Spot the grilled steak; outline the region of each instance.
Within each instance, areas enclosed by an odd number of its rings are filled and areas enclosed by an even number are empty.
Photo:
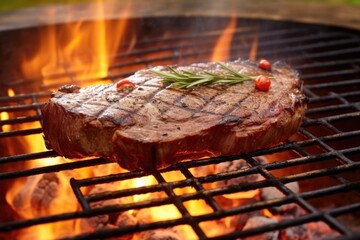
[[[306,100],[302,92],[302,85],[297,73],[284,63],[276,62],[272,67],[271,73],[273,77],[270,90],[266,92],[256,90],[253,80],[234,85],[222,84],[208,86],[199,86],[189,89],[182,89],[169,85],[163,84],[160,77],[149,70],[142,70],[127,78],[137,86],[130,91],[117,91],[115,84],[96,85],[82,88],[67,86],[59,89],[42,109],[44,138],[48,147],[68,158],[79,158],[87,156],[99,156],[116,161],[124,168],[131,170],[142,169],[146,170],[163,168],[183,160],[223,155],[240,154],[271,146],[285,140],[297,131],[302,121],[306,107]],[[240,72],[252,75],[268,73],[257,66],[254,62],[242,60],[225,63]],[[175,66],[174,69],[198,72],[211,71],[219,74],[222,70],[216,63],[197,63],[187,66]],[[166,67],[155,67],[159,71],[166,71]]]

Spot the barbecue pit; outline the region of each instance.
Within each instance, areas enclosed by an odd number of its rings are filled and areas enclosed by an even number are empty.
[[[21,27],[0,32],[0,48],[4,49],[0,60],[3,67],[0,79],[0,124],[1,206],[3,213],[0,219],[0,236],[5,239],[28,238],[40,238],[41,231],[44,239],[57,229],[57,234],[52,238],[69,239],[130,239],[134,236],[144,239],[165,236],[182,239],[185,235],[200,239],[235,239],[256,236],[272,236],[274,240],[284,236],[297,236],[330,239],[356,239],[360,234],[360,176],[359,149],[360,131],[358,123],[360,119],[360,31],[352,28],[285,20],[276,20],[237,16],[132,16],[126,18],[127,34],[122,38],[114,53],[105,57],[112,60],[105,75],[95,75],[83,65],[79,66],[65,57],[58,59],[59,68],[48,68],[46,73],[37,70],[29,72],[23,70],[23,56],[35,56],[44,35],[54,30],[64,33],[68,27],[77,24],[56,22],[46,25]],[[300,72],[309,101],[305,120],[298,133],[280,145],[243,155],[212,158],[183,162],[159,171],[146,171],[128,172],[120,169],[117,164],[99,158],[64,160],[53,151],[44,149],[41,133],[41,107],[51,95],[51,91],[65,84],[84,85],[117,81],[140,69],[158,65],[181,64],[214,60],[214,48],[221,38],[227,38],[232,45],[220,47],[220,56],[232,60],[239,58],[265,58],[271,61],[284,60]],[[97,63],[100,57],[90,51],[81,52],[81,59],[90,64]],[[245,164],[226,172],[219,164],[227,165],[236,163],[240,158]],[[107,19],[105,23],[113,26],[119,23],[119,19]],[[84,24],[91,27],[95,20],[88,19]],[[65,200],[65,205],[59,205],[55,202]],[[271,186],[270,196],[264,196]],[[62,195],[67,197],[56,200]]]

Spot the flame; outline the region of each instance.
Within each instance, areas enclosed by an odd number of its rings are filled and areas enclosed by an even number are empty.
[[[223,196],[229,199],[249,199],[254,198],[259,194],[259,190],[257,189],[253,190],[251,190],[247,191],[239,192],[231,194],[227,194]]]
[[[0,120],[9,120],[10,117],[8,112],[1,112],[0,115]],[[7,125],[3,125],[1,128],[2,131],[7,132],[11,130],[11,126]]]
[[[11,97],[15,95],[15,93],[13,89],[11,88],[9,88],[8,91],[8,96]]]
[[[0,120],[9,120],[10,118],[10,114],[7,112],[1,112],[0,115]],[[12,130],[11,125],[2,125],[0,129],[1,130],[4,132],[7,132]],[[8,92],[8,96],[11,97],[15,95],[15,93],[13,89],[9,88],[7,92]]]
[[[213,61],[224,61],[229,59],[230,55],[232,39],[236,29],[236,17],[232,17],[227,26],[222,33],[214,47],[211,59]]]
[[[252,42],[249,54],[249,59],[255,61],[257,57],[258,43],[258,34],[256,34],[256,36],[254,38],[253,42]]]
[[[269,218],[274,218],[275,216],[267,209],[263,209],[263,215]]]
[[[181,217],[181,215],[177,208],[173,205],[164,205],[157,207],[153,207],[149,209],[151,214],[152,221],[160,221],[176,219]]]
[[[133,187],[135,188],[144,187],[142,186],[147,186],[155,184],[155,179],[151,176],[145,176],[147,177],[137,178],[134,180],[133,181]],[[133,198],[134,202],[138,202],[146,200],[149,198],[150,194],[140,194],[142,195],[136,194],[138,195],[134,195]]]
[[[214,47],[212,52],[211,61],[224,61],[229,60],[229,59],[231,55],[231,49],[234,33],[242,30],[241,28],[237,28],[236,20],[237,18],[236,17],[232,17],[229,22],[228,24],[221,34]],[[257,33],[251,43],[249,52],[248,57],[251,60],[256,60],[258,48],[258,45],[259,37]],[[241,44],[250,45],[247,43],[243,43]]]
[[[75,79],[68,79],[67,73],[72,73],[80,84],[78,85],[86,85],[81,80],[100,79],[103,84],[108,74],[108,68],[112,61],[111,56],[118,52],[119,46],[123,39],[128,28],[129,3],[119,14],[122,18],[117,21],[105,21],[105,13],[103,1],[97,0],[94,5],[94,21],[90,23],[84,20],[80,20],[75,23],[66,23],[63,28],[52,25],[48,26],[42,34],[40,41],[41,43],[37,52],[32,56],[24,56],[24,60],[22,64],[22,70],[25,77],[36,77],[40,75],[45,86],[57,83],[59,80],[63,83],[70,83]],[[50,9],[47,13],[48,19],[56,19],[56,13],[54,9]],[[70,12],[68,17],[69,21],[75,17]],[[94,80],[90,82],[94,85]]]

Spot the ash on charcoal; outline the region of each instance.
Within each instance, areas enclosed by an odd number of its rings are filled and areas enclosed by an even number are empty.
[[[116,221],[116,226],[120,227],[132,225],[136,225],[138,222],[137,218],[127,212],[122,212],[118,217]]]
[[[47,173],[49,174],[44,174],[38,182],[31,196],[31,205],[33,210],[37,212],[36,216],[42,215],[44,214],[48,214],[49,212],[50,207],[53,201],[57,197],[58,193],[59,185],[60,184],[58,176],[54,173]]]
[[[110,223],[109,222],[109,216],[107,215],[97,215],[99,216],[89,218],[83,221],[82,220],[83,224],[81,224],[81,228],[85,231],[93,231],[93,230],[106,228]]]
[[[142,240],[182,240],[182,239],[176,231],[172,229],[155,229],[157,230],[153,230],[142,232],[139,235],[139,239]]]
[[[313,222],[306,224],[307,228],[309,229],[310,237],[309,239],[320,240],[324,240],[331,239],[335,238],[339,236],[339,233],[333,230],[325,223],[320,221],[321,222]]]
[[[231,219],[231,223],[230,223],[234,228],[238,230],[242,230],[246,224],[248,220],[249,219],[253,217],[260,216],[262,216],[262,214],[260,210],[256,210],[258,211],[247,212],[242,214],[239,214],[235,216]]]
[[[136,224],[137,222],[136,218],[128,212],[115,212],[111,214],[101,215],[90,218],[80,219],[80,227],[82,231],[87,232],[92,231],[96,229],[113,228],[121,226]],[[100,201],[90,203],[91,208],[99,208],[112,205],[118,204],[122,204],[125,200],[121,198],[117,198],[115,199],[111,199]],[[103,192],[115,190],[113,184],[104,184],[100,185],[97,185],[90,190],[89,194],[103,193]]]
[[[111,240],[133,240],[134,234],[125,234],[127,235],[118,236],[110,238],[108,239]],[[111,224],[107,224],[107,225],[100,229],[103,229],[101,230],[106,229],[118,229],[118,226],[113,225]]]
[[[147,209],[141,209],[137,212],[136,217],[138,220],[139,224],[149,223],[153,220],[152,219],[150,211]]]
[[[220,163],[215,166],[215,174],[230,172],[231,172],[248,169],[250,166],[245,160],[241,159],[238,160],[230,161]],[[239,177],[228,179],[221,181],[219,181],[215,183],[217,188],[221,188],[231,186],[235,186],[240,184],[247,183],[255,182],[259,180],[261,176],[260,174],[249,174],[251,175],[247,175]]]
[[[255,216],[248,219],[243,229],[244,230],[261,227],[262,226],[270,224],[277,223],[277,220],[270,218],[269,218],[262,216]],[[266,232],[255,236],[251,236],[243,238],[245,240],[278,240],[279,238],[279,231],[277,230],[274,231]]]
[[[50,214],[50,210],[53,213],[51,208],[56,200],[59,192],[60,181],[56,173],[42,174],[44,175],[34,176],[28,177],[25,183],[18,193],[14,196],[13,203],[15,208],[19,213],[25,217],[41,216]],[[64,207],[68,207],[65,202],[63,205]]]
[[[331,229],[328,225],[323,222],[312,222],[288,228],[280,230],[280,240],[300,240],[304,239],[315,240],[323,240],[332,239],[340,235],[339,234],[339,233]],[[277,215],[277,218],[281,218],[281,221],[285,221],[288,219],[292,219],[297,217],[293,215]]]
[[[292,203],[288,204],[284,204],[280,206],[277,206],[269,208],[269,211],[273,214],[289,215],[298,216],[302,214],[303,212],[301,208],[296,204],[295,203]],[[266,201],[269,200],[281,198],[285,197],[285,195],[279,190],[275,187],[269,187],[261,189],[260,195],[262,200]],[[299,186],[297,182],[292,182],[284,185],[297,195],[300,191]]]
[[[214,168],[216,168],[212,165],[204,165],[206,166],[201,166],[191,169],[192,174],[196,177],[200,177],[207,176],[213,174],[214,174]]]
[[[280,240],[292,240],[313,239],[311,236],[310,232],[306,224],[302,225],[287,228],[280,231]],[[314,240],[317,239],[316,237]]]
[[[146,231],[139,233],[138,236],[139,240],[182,240],[182,239],[176,229],[171,228],[168,228],[164,229],[158,229]],[[149,209],[140,209],[137,213],[136,218],[139,224],[146,224],[152,222],[152,217],[150,212]]]

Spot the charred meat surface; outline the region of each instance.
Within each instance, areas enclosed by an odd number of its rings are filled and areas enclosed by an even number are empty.
[[[129,91],[117,90],[116,83],[79,88],[70,87],[56,92],[42,110],[44,138],[48,147],[68,158],[79,158],[87,156],[100,156],[117,162],[124,168],[131,170],[146,169],[160,169],[184,160],[215,156],[245,153],[277,144],[285,140],[297,131],[302,121],[306,107],[306,99],[302,92],[302,84],[297,73],[283,62],[274,63],[270,72],[259,68],[256,62],[240,59],[235,61],[224,63],[240,73],[256,76],[262,74],[269,74],[273,77],[269,91],[265,92],[255,89],[253,81],[247,81],[237,84],[221,84],[182,89],[163,83],[160,77],[149,69],[139,71],[126,79],[136,85]],[[188,66],[173,66],[178,70],[186,70],[200,73],[206,71],[220,74],[223,70],[215,63],[195,63]],[[167,71],[166,67],[155,67],[156,71]]]

